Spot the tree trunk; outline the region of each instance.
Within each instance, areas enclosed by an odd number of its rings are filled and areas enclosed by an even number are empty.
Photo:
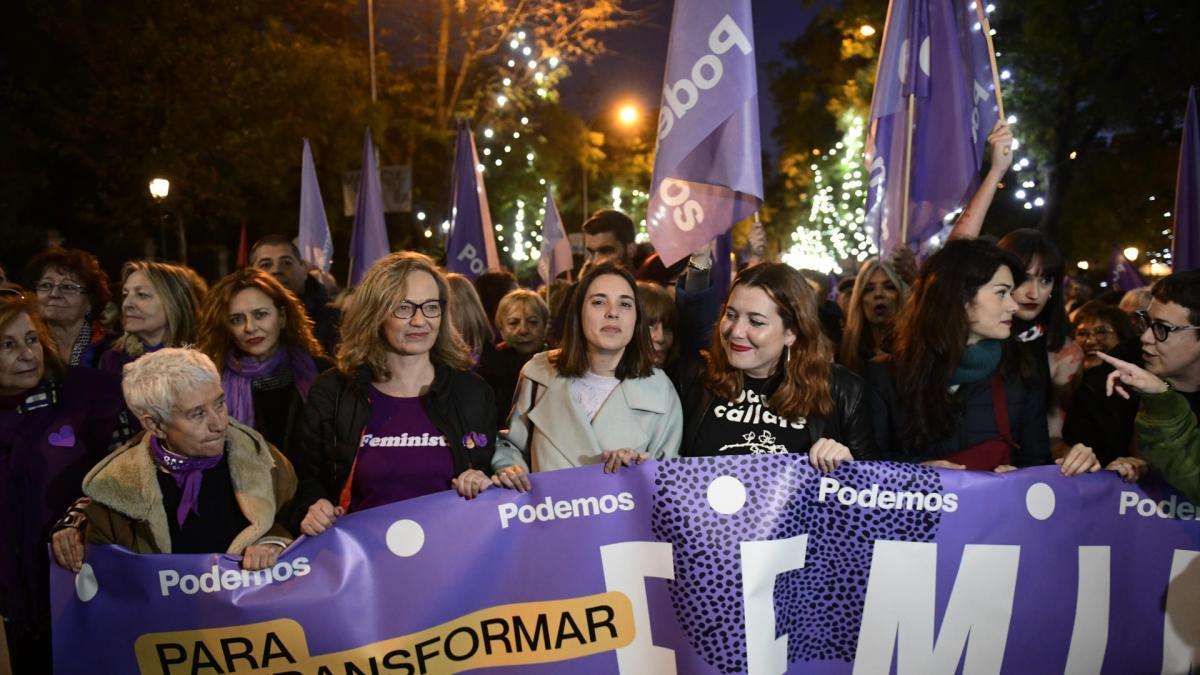
[[[439,36],[436,57],[436,80],[435,113],[434,123],[436,128],[441,129],[445,128],[448,118],[448,113],[446,97],[446,86],[449,52],[452,15],[451,0],[440,0],[441,14],[439,25]]]

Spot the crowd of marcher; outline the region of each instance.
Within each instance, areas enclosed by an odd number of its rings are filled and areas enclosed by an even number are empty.
[[[1107,468],[1134,482],[1153,465],[1187,495],[1200,496],[1200,270],[1175,273],[1146,288],[1088,299],[1088,286],[1068,277],[1058,245],[1039,231],[1017,230],[996,241],[981,234],[984,212],[1012,154],[993,151],[992,170],[945,245],[921,262],[906,248],[889,259],[871,259],[838,280],[764,259],[759,235],[733,278],[717,280],[708,246],[670,267],[635,243],[632,219],[616,211],[598,211],[582,226],[586,257],[577,277],[531,291],[508,272],[488,272],[475,279],[447,273],[420,252],[396,252],[378,261],[356,288],[342,292],[306,264],[288,237],[266,236],[252,248],[250,265],[210,284],[188,267],[157,261],[129,261],[114,288],[94,255],[82,250],[50,249],[28,261],[21,286],[11,275],[0,290],[0,480],[6,517],[0,520],[0,607],[13,673],[50,672],[47,543],[59,565],[80,570],[88,543],[117,544],[139,553],[232,553],[250,570],[270,566],[295,535],[319,536],[347,513],[449,489],[470,500],[491,487],[528,491],[540,472],[599,463],[608,474],[635,463],[679,457],[798,453],[822,472],[856,460],[891,460],[945,468],[1001,472],[1057,462],[1067,477]],[[992,136],[994,149],[1012,142],[1002,125]]]

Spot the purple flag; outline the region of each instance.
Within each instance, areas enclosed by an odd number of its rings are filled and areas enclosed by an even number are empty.
[[[490,270],[500,270],[482,171],[473,135],[467,120],[459,120],[452,193],[453,207],[448,241],[446,249],[446,268],[451,272],[460,273],[473,279]]]
[[[319,187],[315,167],[308,140],[304,139],[302,158],[302,175],[299,217],[299,246],[302,258],[324,272],[329,272],[333,253],[333,244]]]
[[[1117,288],[1127,291],[1142,287],[1147,285],[1134,266],[1116,245],[1112,249],[1112,256],[1110,266],[1110,282]]]
[[[563,272],[573,270],[573,261],[570,248],[555,201],[554,201],[551,188],[547,185],[545,204],[545,215],[543,220],[542,233],[543,237],[538,264],[538,272],[545,284],[550,284]]]
[[[869,185],[866,227],[884,257],[904,242],[917,251],[943,227],[943,216],[968,202],[977,187],[987,136],[999,115],[988,44],[972,3],[943,0],[891,0],[876,75],[867,148]],[[904,194],[906,127],[913,133],[908,195]],[[907,242],[900,241],[903,208],[909,211]],[[914,96],[914,117],[909,128],[908,96]]]
[[[750,0],[677,0],[674,7],[647,222],[650,237],[664,264],[670,266],[760,208],[763,194],[754,48]]]
[[[384,218],[380,180],[377,170],[370,127],[365,134],[362,168],[350,250],[350,285],[357,285],[376,261],[390,253],[390,247]]]
[[[1195,86],[1189,92],[1184,124],[1178,169],[1174,215],[1175,219],[1172,261],[1172,271],[1186,271],[1200,268],[1200,123],[1196,107]]]

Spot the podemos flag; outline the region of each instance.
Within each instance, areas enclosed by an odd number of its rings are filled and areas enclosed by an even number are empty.
[[[350,285],[357,285],[376,261],[390,253],[390,249],[383,212],[382,193],[379,176],[376,165],[371,133],[369,127],[365,134],[363,158],[358,198],[352,235],[350,255],[351,260]]]
[[[459,120],[452,193],[453,205],[449,236],[446,251],[446,268],[451,272],[459,273],[474,279],[488,270],[499,270],[499,264],[482,172],[472,132],[467,120]]]
[[[760,208],[763,194],[754,48],[750,0],[677,0],[674,7],[647,220],[650,237],[665,266],[670,266]]]
[[[333,253],[333,244],[321,195],[314,163],[308,140],[303,141],[301,194],[299,214],[299,246],[302,258],[324,272],[329,272]]]
[[[979,185],[978,176],[989,132],[1000,117],[988,44],[974,4],[956,0],[891,0],[877,68],[866,151],[869,176],[866,227],[883,256],[890,255],[894,248],[905,243],[917,251],[943,228],[943,217],[967,203]],[[906,130],[911,123],[912,147],[908,195],[904,193]],[[902,214],[907,207],[909,217],[906,243],[901,241]],[[908,115],[908,95],[915,95],[912,121]]]

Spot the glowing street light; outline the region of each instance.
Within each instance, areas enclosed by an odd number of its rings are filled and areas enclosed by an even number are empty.
[[[149,184],[149,191],[152,197],[158,200],[164,199],[169,195],[170,183],[168,179],[158,177],[151,180]]]
[[[1085,271],[1089,269],[1089,261],[1082,260],[1077,262],[1077,267],[1081,270]]]
[[[1131,246],[1124,249],[1123,253],[1126,258],[1131,261],[1135,261],[1138,257],[1140,252],[1138,248]]]
[[[641,113],[637,105],[631,103],[627,103],[620,106],[618,110],[618,121],[625,126],[631,126],[637,123],[640,119]]]
[[[876,29],[872,26],[868,24],[863,24],[859,30],[860,34],[864,37],[871,37],[876,33]]]

